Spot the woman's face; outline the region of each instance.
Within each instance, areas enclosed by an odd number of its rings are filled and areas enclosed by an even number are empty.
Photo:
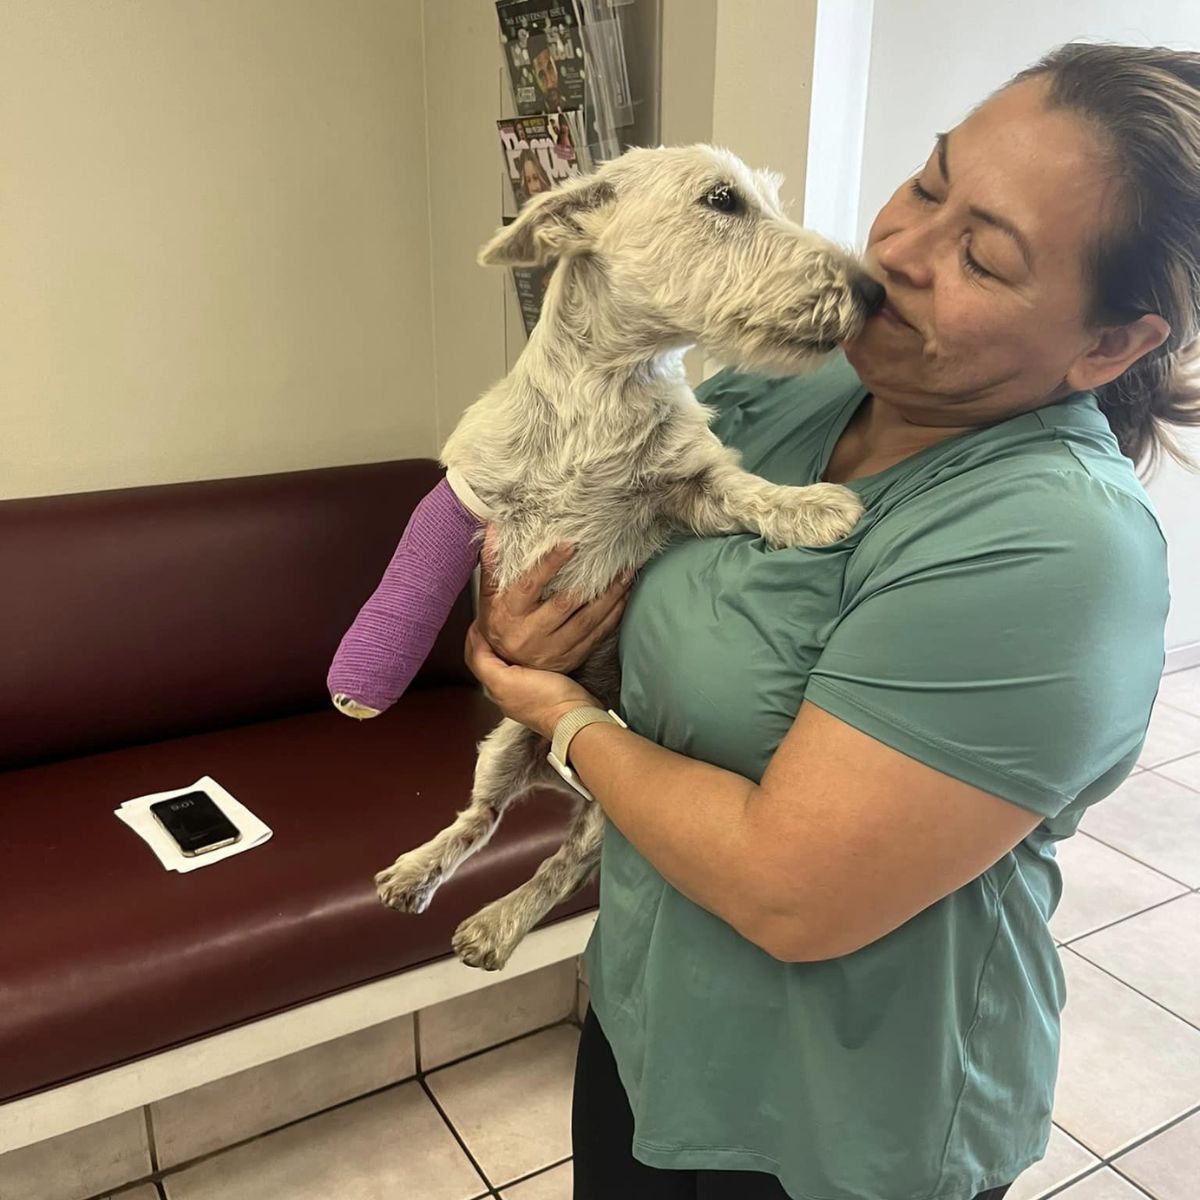
[[[531,160],[526,159],[523,166],[523,180],[526,191],[531,196],[546,191],[541,174],[535,164]]]
[[[1097,335],[1084,324],[1089,298],[1083,270],[1087,252],[1112,210],[1117,186],[1097,137],[1077,115],[1043,108],[1044,83],[1034,79],[999,94],[939,141],[918,176],[902,185],[878,215],[869,233],[868,259],[887,288],[888,304],[846,348],[847,356],[869,389],[896,404],[915,424],[963,426],[1004,417],[1096,383],[1087,375]]]

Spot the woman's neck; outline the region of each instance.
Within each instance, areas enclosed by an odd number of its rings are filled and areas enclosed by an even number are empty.
[[[858,407],[838,439],[830,458],[823,478],[829,482],[840,483],[877,474],[932,446],[966,431],[971,426],[920,425],[907,420],[900,411],[877,396],[869,394]]]

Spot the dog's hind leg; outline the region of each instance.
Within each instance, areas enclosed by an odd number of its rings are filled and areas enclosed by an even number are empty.
[[[560,849],[540,864],[532,878],[504,897],[489,904],[458,927],[452,940],[455,952],[465,964],[489,970],[502,969],[522,939],[554,906],[569,897],[585,883],[599,862],[604,825],[603,812],[598,804],[585,801]]]
[[[376,889],[383,903],[401,911],[419,913],[427,908],[436,890],[464,861],[488,842],[509,804],[530,789],[541,765],[545,765],[545,741],[518,723],[505,718],[480,744],[470,803],[458,815],[455,821],[425,844],[400,856],[391,866],[375,876]]]

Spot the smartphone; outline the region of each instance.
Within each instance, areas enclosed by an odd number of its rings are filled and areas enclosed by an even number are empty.
[[[183,854],[190,857],[223,848],[240,840],[242,834],[206,792],[197,790],[156,802],[148,807],[155,818],[176,843]]]

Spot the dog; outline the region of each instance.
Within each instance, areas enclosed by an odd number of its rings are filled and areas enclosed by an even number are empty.
[[[851,255],[786,219],[779,202],[779,176],[749,168],[730,152],[707,146],[631,150],[593,173],[530,200],[513,224],[498,232],[478,255],[482,265],[533,266],[556,260],[539,322],[511,372],[468,410],[444,447],[442,464],[461,475],[494,515],[496,584],[507,588],[558,543],[571,542],[577,551],[548,587],[587,601],[601,594],[620,573],[638,569],[681,530],[701,537],[753,531],[775,547],[828,544],[848,534],[863,511],[854,491],[829,483],[792,487],[773,485],[739,468],[739,458],[709,430],[710,414],[687,385],[682,355],[695,344],[748,370],[791,375],[813,368],[883,303],[884,290]],[[564,843],[527,882],[462,923],[452,939],[461,961],[488,970],[502,969],[520,940],[551,908],[579,888],[598,865],[604,818],[598,804],[578,795],[547,762],[545,739],[507,718],[481,744],[469,803],[449,827],[375,876],[380,899],[398,910],[420,913],[461,862],[487,844],[510,803],[533,788],[550,787],[576,797],[580,804]],[[616,708],[620,689],[615,635],[574,674],[603,707]]]

